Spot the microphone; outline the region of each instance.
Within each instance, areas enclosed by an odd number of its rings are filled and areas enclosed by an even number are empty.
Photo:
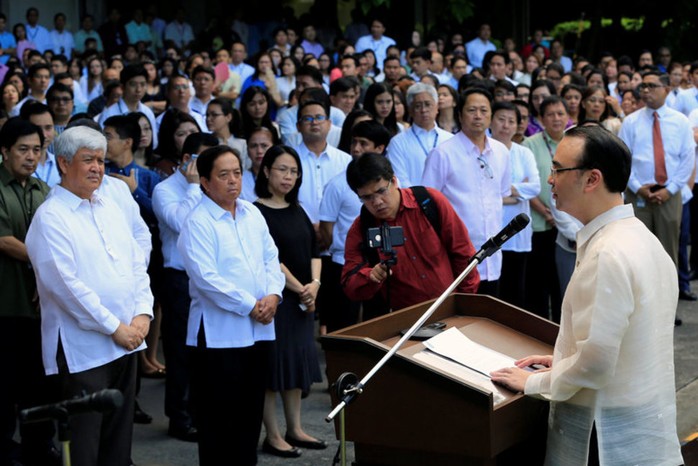
[[[107,412],[122,406],[123,402],[123,395],[119,390],[113,389],[106,389],[87,395],[60,402],[22,410],[20,413],[20,421],[23,423],[35,422],[59,418],[66,414],[68,415],[89,412]]]
[[[531,220],[525,213],[520,213],[515,217],[496,235],[488,239],[474,257],[479,263],[499,250],[505,242],[525,228]]]

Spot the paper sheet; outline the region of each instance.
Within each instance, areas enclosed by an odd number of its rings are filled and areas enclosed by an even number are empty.
[[[424,342],[427,349],[479,373],[489,378],[491,372],[501,368],[514,366],[515,359],[500,353],[477,343],[471,340],[463,334],[457,328],[453,327]]]

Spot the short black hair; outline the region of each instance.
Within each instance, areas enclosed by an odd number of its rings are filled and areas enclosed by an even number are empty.
[[[491,109],[493,100],[492,94],[486,89],[482,87],[476,85],[469,88],[462,92],[457,104],[456,108],[457,114],[461,115],[464,107],[469,96],[474,94],[478,94],[484,96],[488,101]]]
[[[383,145],[385,150],[392,136],[385,126],[374,120],[366,120],[358,123],[351,128],[351,137],[362,137],[368,139],[376,146]]]
[[[46,105],[38,101],[29,101],[22,105],[20,110],[19,117],[24,120],[29,121],[30,117],[34,115],[42,115],[46,113],[50,114],[53,119],[53,113],[50,108]]]
[[[546,111],[549,106],[558,104],[562,104],[565,109],[566,113],[570,114],[567,106],[566,101],[561,97],[557,95],[550,95],[543,100],[540,105],[540,116],[543,117]]]
[[[342,61],[347,60],[352,60],[357,68],[360,67],[360,63],[359,56],[361,55],[355,54],[344,54],[339,60],[340,66]]]
[[[299,175],[293,187],[283,198],[291,204],[297,204],[298,200],[298,194],[302,179],[302,166],[299,155],[292,147],[284,145],[274,145],[267,150],[263,158],[255,183],[255,194],[260,198],[270,198],[272,195],[268,188],[269,179],[265,173],[265,168],[270,170],[275,160],[282,155],[289,155],[293,157],[296,162]]]
[[[515,112],[517,124],[520,124],[522,119],[521,113],[517,105],[511,102],[504,101],[500,102],[495,102],[492,108],[492,114],[493,118],[498,111],[511,111]]]
[[[148,77],[147,72],[144,67],[140,64],[129,64],[121,71],[120,76],[120,81],[124,86],[129,81],[134,78],[140,76],[144,77],[147,81]]]
[[[630,174],[631,166],[631,152],[622,140],[601,126],[578,126],[570,129],[566,132],[565,137],[584,139],[584,144],[578,165],[587,169],[598,169],[602,174],[606,188],[612,193],[621,193],[626,189]]]
[[[298,97],[299,105],[299,114],[303,103],[308,100],[314,101],[318,103],[324,107],[327,115],[329,118],[330,114],[331,102],[328,95],[323,88],[305,88]]]
[[[342,77],[334,80],[330,85],[330,96],[336,96],[340,92],[345,92],[351,90],[353,90],[358,83],[355,79],[348,77]]]
[[[413,50],[409,57],[410,59],[421,58],[427,61],[431,61],[432,55],[432,53],[428,48],[424,47],[417,47],[417,48]]]
[[[305,76],[309,76],[316,84],[321,85],[323,82],[323,77],[320,71],[316,68],[312,66],[306,65],[301,66],[297,67],[295,77]]]
[[[238,151],[226,145],[217,145],[203,151],[196,160],[196,166],[200,177],[210,180],[211,178],[211,173],[216,159],[227,153],[231,153],[235,155],[240,165],[241,170],[244,168]],[[205,192],[203,185],[201,185],[201,189]]]
[[[43,132],[39,127],[20,117],[15,117],[7,120],[0,130],[0,147],[8,149],[12,147],[17,141],[21,137],[35,134],[39,135],[41,147],[44,143],[44,137]]]
[[[214,147],[219,144],[218,138],[210,133],[196,132],[187,136],[183,144],[182,151],[183,154],[194,154],[199,152],[202,146]]]
[[[48,90],[46,95],[47,101],[51,101],[54,96],[54,94],[59,92],[64,93],[68,93],[73,100],[74,96],[72,88],[56,80],[52,86]]]
[[[352,190],[356,193],[359,189],[371,183],[381,180],[391,181],[394,176],[394,172],[390,161],[383,155],[372,153],[367,153],[358,159],[351,161],[347,167],[346,174],[347,182]]]
[[[131,149],[134,153],[138,148],[141,135],[141,130],[137,119],[132,118],[127,115],[116,115],[106,119],[103,124],[104,128],[108,127],[112,127],[121,139],[132,139]]]
[[[31,79],[35,76],[37,72],[41,70],[45,70],[49,71],[50,74],[51,70],[49,64],[43,63],[36,63],[32,65],[31,65],[27,73],[27,78]]]
[[[196,75],[200,73],[204,73],[210,75],[214,81],[215,79],[215,72],[213,68],[204,66],[202,65],[197,65],[192,72],[191,79],[195,79]]]
[[[62,65],[67,66],[69,62],[67,57],[63,54],[56,54],[51,57],[50,61],[52,62],[56,61],[60,61]]]

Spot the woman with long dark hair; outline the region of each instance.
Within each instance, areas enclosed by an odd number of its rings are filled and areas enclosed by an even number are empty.
[[[274,134],[275,144],[278,143],[278,127],[274,122],[275,106],[271,97],[266,89],[258,86],[251,86],[243,93],[240,104],[240,110],[242,129],[242,137],[247,140],[251,132],[254,128],[262,126],[267,128]]]
[[[366,91],[363,105],[364,109],[373,115],[374,119],[383,125],[390,132],[391,136],[394,136],[403,130],[398,123],[395,110],[395,104],[393,92],[387,84],[383,83],[375,83],[370,85]]]
[[[533,81],[530,89],[529,112],[529,123],[525,133],[526,136],[531,136],[544,130],[543,123],[539,120],[540,103],[541,104],[545,98],[557,94],[553,83],[544,79]]]
[[[460,132],[460,120],[459,115],[456,109],[458,102],[458,95],[456,90],[451,86],[447,84],[441,84],[437,86],[438,102],[438,106],[437,123],[440,128],[453,134]]]
[[[284,104],[281,98],[277,85],[276,78],[271,57],[268,52],[262,51],[255,58],[254,73],[245,80],[241,88],[241,95],[251,86],[258,86],[267,90],[278,107]]]

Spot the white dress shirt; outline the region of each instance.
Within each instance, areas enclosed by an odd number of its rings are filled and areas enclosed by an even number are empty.
[[[247,78],[253,75],[255,71],[253,67],[243,62],[239,63],[241,64],[235,65],[231,63],[228,66],[230,71],[237,73],[240,77],[241,81],[239,82],[244,83]]]
[[[408,129],[398,134],[391,139],[386,150],[386,154],[400,183],[400,187],[405,188],[420,184],[428,154],[436,147],[452,138],[453,134],[441,129],[436,125],[428,131],[414,124]]]
[[[502,198],[510,195],[511,179],[509,157],[509,151],[505,145],[487,136],[484,150],[481,154],[479,148],[462,132],[458,132],[454,137],[432,150],[427,159],[422,180],[422,185],[436,188],[446,196],[469,231],[470,238],[476,250],[482,246],[486,240],[498,233],[502,227],[503,211]],[[502,259],[500,250],[477,266],[482,280],[493,281],[500,278]],[[477,159],[482,155],[485,163]]]
[[[51,195],[37,210],[26,237],[26,245],[36,276],[42,311],[42,347],[44,367],[48,375],[59,373],[56,360],[59,337],[62,344],[70,374],[80,372],[104,365],[132,352],[114,343],[112,335],[122,323],[128,326],[136,315],[152,315],[153,297],[150,291],[145,259],[120,208],[109,199],[95,193],[90,200],[81,199],[58,184]],[[145,349],[144,342],[136,351]]]
[[[147,225],[140,214],[140,208],[133,196],[127,184],[123,181],[117,178],[111,176],[105,175],[100,186],[96,191],[100,196],[108,198],[119,206],[126,218],[127,222],[130,226],[134,238],[141,248],[146,259],[146,267],[149,263],[152,250],[152,239],[150,231]]]
[[[102,111],[102,112],[99,116],[98,122],[103,129],[105,120],[111,116],[120,115],[125,115],[132,113],[123,99],[122,97],[117,103],[113,104]],[[141,102],[138,102],[138,107],[136,111],[144,114],[150,122],[152,128],[160,128],[156,123],[156,119],[152,110]],[[153,149],[157,148],[158,142],[158,131],[153,131]]]
[[[49,34],[53,45],[52,48],[55,54],[62,54],[66,56],[69,61],[72,55],[72,50],[74,49],[75,45],[72,33],[66,30],[60,32],[54,29]]]
[[[657,110],[665,155],[665,162],[667,177],[666,188],[673,195],[679,192],[689,179],[695,163],[695,145],[693,131],[688,118],[665,105]],[[618,136],[623,140],[630,150],[632,155],[632,165],[628,188],[636,193],[642,185],[655,184],[655,168],[653,144],[653,110],[647,107],[632,113],[625,118]]]
[[[184,271],[185,269],[183,260],[177,248],[177,241],[183,225],[188,215],[201,200],[202,192],[199,183],[189,183],[181,170],[177,169],[173,174],[155,186],[152,197],[152,203],[153,211],[158,221],[164,265],[166,267]]]
[[[344,257],[346,237],[355,219],[359,216],[362,205],[356,193],[352,191],[347,182],[346,177],[346,173],[342,172],[337,175],[330,180],[327,185],[321,202],[319,214],[319,221],[334,222],[333,228],[332,243],[329,248],[333,262],[344,265],[345,261]]]
[[[205,116],[194,112],[189,112],[189,116],[190,116],[195,120],[201,131],[207,133],[211,133],[205,121]],[[161,124],[164,117],[167,112],[166,111],[159,114],[155,120],[154,132],[154,136],[159,133]]]
[[[541,192],[540,179],[534,155],[529,149],[513,142],[509,150],[511,178],[511,185],[515,187],[518,192],[518,203],[503,205],[503,225],[507,225],[510,221],[520,213],[524,213],[530,217],[530,200],[536,197]],[[525,228],[502,245],[502,251],[529,252],[532,248],[532,226],[530,222]]]
[[[196,113],[203,117],[205,123],[205,118],[208,105],[214,98],[209,98],[208,102],[204,103],[195,95],[192,95],[189,104],[189,109],[194,113]],[[201,127],[202,131],[209,128],[202,128]]]
[[[103,87],[101,82],[94,86],[91,92],[88,88],[88,80],[87,76],[81,76],[79,83],[81,91],[85,99],[88,103],[97,98],[101,96],[103,92]]]
[[[299,202],[304,209],[313,224],[319,221],[320,204],[322,200],[325,187],[330,180],[340,173],[344,173],[351,160],[350,155],[333,147],[328,144],[323,152],[318,156],[311,152],[302,142],[296,149],[301,161],[303,176],[298,198]]]
[[[178,249],[184,260],[186,271],[190,279],[189,291],[192,299],[188,322],[187,345],[196,346],[200,326],[203,321],[207,348],[234,348],[252,346],[257,340],[275,340],[274,322],[265,325],[249,317],[257,301],[271,294],[281,297],[286,282],[278,260],[278,252],[264,219],[259,210],[247,201],[237,199],[235,218],[205,195],[184,223],[178,241]]]
[[[698,88],[693,87],[688,89],[680,91],[676,97],[674,104],[672,106],[673,108],[687,116],[689,116],[693,110],[698,108]]]
[[[577,233],[577,264],[564,297],[559,335],[555,344],[551,371],[533,373],[527,380],[524,391],[528,395],[539,396],[551,401],[548,431],[546,464],[586,464],[590,433],[595,422],[599,443],[599,454],[603,464],[675,466],[683,463],[676,428],[676,402],[673,349],[674,323],[678,294],[675,266],[657,239],[633,214],[633,207],[627,204],[615,207],[595,218]]]
[[[341,138],[342,128],[332,124],[330,129],[326,138],[327,144],[337,149]],[[296,147],[300,145],[303,139],[301,133],[295,132],[297,133],[290,134],[283,137],[282,138],[284,144],[292,147]]]

